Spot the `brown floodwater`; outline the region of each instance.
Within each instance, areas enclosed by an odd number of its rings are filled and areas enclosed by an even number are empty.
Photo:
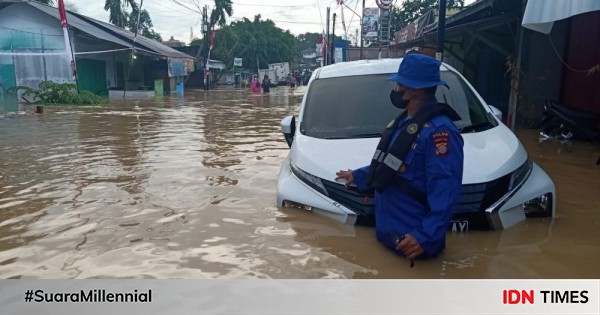
[[[276,184],[280,165],[289,151],[279,128],[279,121],[286,115],[297,114],[303,94],[302,88],[291,91],[281,86],[265,96],[249,96],[248,92],[239,90],[187,91],[184,98],[167,97],[141,101],[112,101],[106,106],[74,107],[46,106],[44,115],[17,115],[0,119],[0,278],[600,278],[600,167],[594,164],[600,153],[599,144],[575,143],[569,147],[556,142],[538,143],[534,129],[517,132],[532,159],[548,172],[557,186],[557,218],[530,219],[508,230],[448,235],[447,249],[438,258],[418,262],[410,269],[408,261],[386,250],[375,241],[373,228],[348,226],[311,212],[276,206]]]

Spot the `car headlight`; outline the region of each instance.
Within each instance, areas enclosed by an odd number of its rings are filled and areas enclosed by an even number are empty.
[[[305,183],[322,194],[328,196],[327,190],[323,184],[322,180],[318,177],[308,173],[296,166],[292,163],[289,163],[293,174]]]

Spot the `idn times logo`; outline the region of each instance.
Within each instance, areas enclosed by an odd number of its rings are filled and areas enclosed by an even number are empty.
[[[588,290],[582,290],[581,291],[575,290],[567,291],[547,290],[542,290],[538,292],[538,297],[537,301],[546,304],[576,304],[580,303],[584,304],[588,302]],[[511,289],[502,291],[502,303],[511,305],[520,304],[536,304],[536,294],[534,290],[519,290]],[[541,301],[539,298],[541,295]]]

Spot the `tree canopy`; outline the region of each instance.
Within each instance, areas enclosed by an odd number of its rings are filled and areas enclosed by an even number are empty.
[[[269,63],[289,62],[292,67],[299,60],[300,56],[295,37],[289,31],[285,31],[275,26],[274,22],[270,20],[262,20],[260,15],[256,15],[252,21],[246,18],[222,27],[216,32],[215,43],[211,58],[222,60],[227,64],[228,68],[232,67],[234,57],[238,57],[243,59],[244,67],[255,70],[258,68],[262,69],[267,68]]]
[[[162,41],[161,35],[153,30],[153,24],[149,14],[146,9],[142,9],[140,16],[139,23],[138,34],[139,34],[145,37],[153,39],[158,41]],[[127,28],[132,32],[136,32],[137,21],[139,10],[137,6],[132,8],[132,12],[128,15],[127,24]]]
[[[105,0],[104,10],[109,11],[109,22],[119,27],[126,28],[135,33],[139,11],[139,7],[134,0]],[[162,40],[161,36],[152,29],[153,25],[150,15],[145,9],[142,9],[140,17],[139,30],[138,34],[153,39],[160,41]],[[129,7],[131,7],[131,12],[127,11]]]

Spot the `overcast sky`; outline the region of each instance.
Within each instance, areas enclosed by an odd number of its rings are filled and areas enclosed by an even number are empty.
[[[331,6],[331,14],[337,13],[335,33],[343,36],[342,13],[341,8],[335,0],[233,0],[233,15],[227,21],[238,20],[244,17],[252,20],[255,15],[261,14],[263,20],[268,18],[275,22],[276,26],[284,30],[289,30],[292,34],[297,35],[307,32],[320,32],[325,28],[326,14],[326,8]],[[154,30],[161,34],[164,41],[172,36],[176,39],[188,43],[190,39],[190,33],[192,28],[195,37],[200,37],[201,15],[195,11],[199,11],[195,3],[199,3],[201,7],[208,4],[211,9],[214,4],[214,0],[144,0],[142,7],[150,13],[154,26]],[[108,12],[104,10],[105,0],[71,0],[70,2],[75,4],[80,13],[100,20],[108,22]],[[344,6],[343,14],[348,36],[354,36],[359,26],[359,17]],[[362,0],[345,0],[346,5],[358,14],[361,10]],[[377,7],[375,0],[365,0],[366,7]],[[466,0],[467,4],[476,0]],[[396,5],[400,4],[401,0],[397,0]],[[135,0],[139,4],[141,0]]]

